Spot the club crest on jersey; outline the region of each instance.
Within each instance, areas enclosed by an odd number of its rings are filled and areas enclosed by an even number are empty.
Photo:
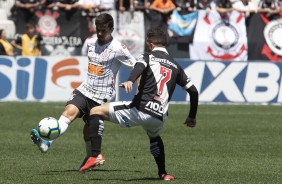
[[[112,51],[111,49],[107,48],[106,48],[101,55],[101,59],[104,60],[108,60],[108,58],[109,58]]]
[[[94,46],[95,48],[95,44],[90,43],[89,45],[88,43],[88,53],[94,52],[95,50]]]

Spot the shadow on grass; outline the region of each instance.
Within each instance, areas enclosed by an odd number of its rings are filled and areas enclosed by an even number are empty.
[[[38,175],[55,175],[61,173],[71,173],[75,172],[79,173],[79,171],[74,169],[72,170],[57,170],[47,171],[44,173]],[[88,171],[91,172],[130,172],[139,173],[142,171],[132,171],[124,170],[106,169],[96,169],[92,171]]]
[[[125,182],[142,181],[160,181],[160,179],[156,177],[155,178],[149,177],[145,177],[141,178],[126,179],[116,178],[92,178],[88,180],[97,181],[120,181]],[[130,170],[112,169],[96,169],[92,171],[87,172],[89,173],[94,172],[128,172],[137,173],[141,173],[141,171],[135,170]],[[61,173],[81,173],[77,170],[73,170],[75,169],[71,170],[60,170],[46,171],[46,173],[38,174],[41,175],[57,175]],[[177,178],[180,179],[185,179],[183,178]]]
[[[100,179],[96,178],[92,179],[89,180],[98,181],[121,181],[125,182],[140,181],[158,181],[161,179],[157,178],[145,178],[147,177],[143,178],[129,179]]]

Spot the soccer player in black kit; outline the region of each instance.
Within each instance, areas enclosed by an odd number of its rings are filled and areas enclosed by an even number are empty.
[[[116,102],[108,103],[92,108],[90,112],[89,122],[91,145],[92,143],[92,155],[81,168],[80,171],[83,172],[95,167],[96,158],[100,152],[101,148],[102,134],[99,127],[103,122],[105,120],[118,124],[122,127],[142,126],[146,132],[150,140],[150,149],[153,156],[158,167],[158,173],[161,180],[174,180],[174,177],[166,172],[165,165],[165,158],[164,145],[160,135],[161,130],[168,115],[168,110],[169,102],[174,91],[176,84],[178,84],[188,92],[190,96],[190,110],[184,123],[189,127],[195,127],[196,123],[196,117],[198,105],[198,92],[191,79],[187,76],[182,68],[174,61],[165,48],[167,41],[165,33],[161,29],[155,28],[148,31],[146,41],[149,52],[142,54],[135,65],[127,81],[120,84],[120,87],[124,87],[127,94],[132,91],[133,83],[141,76],[138,92],[131,102]]]

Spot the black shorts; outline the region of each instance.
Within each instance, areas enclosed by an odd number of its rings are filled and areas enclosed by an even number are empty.
[[[89,115],[90,111],[93,107],[102,105],[85,96],[79,91],[76,88],[72,93],[72,98],[68,101],[67,101],[66,105],[67,105],[71,104],[76,106],[79,109],[80,113],[79,118],[82,118],[82,116],[85,123]]]

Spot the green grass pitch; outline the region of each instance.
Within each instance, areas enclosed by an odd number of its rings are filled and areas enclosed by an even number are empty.
[[[185,127],[183,123],[189,109],[189,105],[170,105],[169,119],[166,123],[162,135],[165,146],[167,171],[176,177],[172,182],[181,184],[234,183],[240,184],[245,183],[282,183],[282,107],[264,105],[260,106],[250,105],[203,105],[199,106],[197,126],[192,129]],[[157,169],[149,150],[149,142],[143,129],[139,127],[125,129],[109,122],[105,122],[102,151],[106,161],[104,166],[97,167],[94,171],[83,174],[77,172],[85,153],[82,132],[83,123],[79,118],[70,127],[67,133],[55,141],[48,153],[43,154],[31,142],[29,131],[35,127],[42,118],[49,116],[58,118],[64,107],[64,103],[16,103],[0,102],[0,184],[34,184],[41,183],[52,184],[56,183],[65,184],[75,183],[80,184],[88,183],[163,183],[157,179]]]

